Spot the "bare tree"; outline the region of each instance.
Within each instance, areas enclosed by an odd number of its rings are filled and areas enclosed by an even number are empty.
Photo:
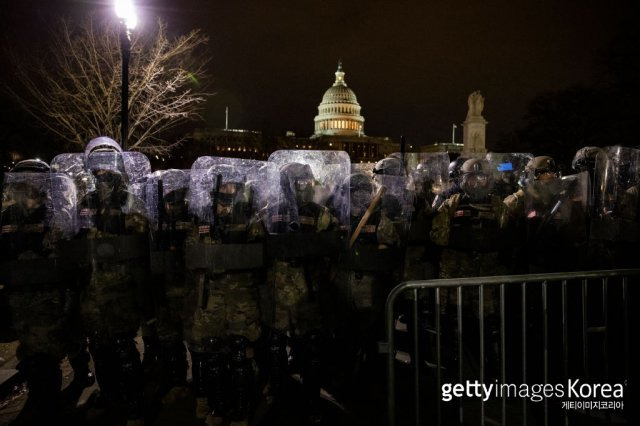
[[[78,22],[62,19],[46,42],[47,54],[20,58],[12,51],[15,83],[6,88],[20,106],[62,141],[80,149],[91,139],[99,135],[106,135],[118,140],[120,135],[121,75],[120,27],[118,22],[97,19],[91,15]],[[129,72],[129,126],[128,149],[141,151],[150,154],[166,154],[184,139],[172,135],[178,126],[200,117],[199,112],[208,95],[203,81],[208,60],[203,51],[208,39],[202,32],[196,30],[175,39],[168,38],[166,24],[159,20],[151,33],[142,34],[134,33],[131,42],[131,56]]]

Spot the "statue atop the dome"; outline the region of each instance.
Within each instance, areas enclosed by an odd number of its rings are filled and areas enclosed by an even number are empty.
[[[471,93],[468,98],[468,104],[469,110],[468,108],[467,118],[474,117],[481,117],[484,106],[484,98],[481,94],[479,90],[478,90]]]

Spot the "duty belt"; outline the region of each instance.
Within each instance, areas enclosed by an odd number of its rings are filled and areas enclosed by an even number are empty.
[[[329,232],[306,233],[300,232],[280,234],[269,234],[267,240],[267,254],[270,259],[277,259],[281,260],[301,258],[309,256],[323,256],[332,255],[344,249],[346,242],[346,233],[342,233],[329,231]]]
[[[16,286],[42,284],[49,284],[63,281],[68,275],[70,265],[59,258],[42,258],[40,259],[18,260],[3,261],[0,265],[0,279],[10,287]]]
[[[387,249],[378,249],[377,246],[363,246],[359,247],[355,247],[347,251],[341,253],[340,258],[340,267],[347,270],[366,272],[382,272],[389,271],[399,264],[400,260],[400,254],[398,250],[389,248]]]
[[[262,243],[240,244],[210,244],[199,243],[186,246],[185,253],[186,268],[191,270],[196,269],[205,269],[216,271],[243,270],[260,268],[264,265],[263,256],[264,247]]]
[[[497,228],[486,228],[456,227],[454,226],[450,228],[448,247],[454,249],[462,251],[489,252],[493,252],[505,249],[512,246],[511,241],[512,236],[505,230]]]
[[[77,261],[89,263],[93,260],[100,262],[117,262],[145,258],[149,254],[148,239],[147,234],[136,234],[132,235],[123,235],[119,236],[93,239],[87,238],[71,241],[61,246],[61,253]]]
[[[158,274],[175,269],[176,262],[184,262],[184,250],[165,250],[163,251],[150,251],[150,269],[153,274]]]

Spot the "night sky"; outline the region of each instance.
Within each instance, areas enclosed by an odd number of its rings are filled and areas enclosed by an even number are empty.
[[[218,94],[209,101],[206,114],[208,127],[224,127],[224,106],[230,106],[230,127],[271,131],[278,135],[290,129],[300,136],[310,136],[313,131],[313,120],[324,91],[332,84],[338,60],[342,60],[348,86],[356,93],[365,120],[365,133],[372,136],[406,136],[409,143],[417,145],[450,140],[452,123],[460,124],[465,119],[468,93],[479,89],[485,97],[484,117],[489,121],[487,129],[488,144],[519,126],[527,104],[538,94],[593,80],[596,53],[610,42],[630,18],[632,1],[572,0],[501,1],[456,0],[438,1],[359,1],[315,0],[289,1],[139,0],[140,32],[158,16],[169,22],[169,30],[178,33],[201,27],[210,37],[212,89]],[[36,42],[45,34],[41,30],[57,15],[77,15],[88,11],[113,14],[110,2],[24,0],[16,4],[2,3],[6,33],[27,43]],[[456,140],[461,142],[462,130],[459,125]]]

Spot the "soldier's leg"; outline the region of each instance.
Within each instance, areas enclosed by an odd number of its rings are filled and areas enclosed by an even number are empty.
[[[123,400],[127,414],[127,418],[131,420],[143,418],[143,375],[142,364],[140,360],[140,355],[136,347],[132,335],[123,333],[115,337],[113,346],[117,364],[118,372],[117,376],[118,378],[117,389]]]
[[[301,346],[302,355],[301,358],[301,373],[303,381],[303,387],[307,409],[307,413],[314,418],[319,418],[320,412],[320,392],[325,366],[323,360],[323,351],[325,347],[325,338],[321,330],[314,330],[305,334],[302,339]]]
[[[170,403],[184,394],[183,390],[185,389],[187,382],[187,374],[188,366],[186,350],[185,346],[182,340],[176,339],[161,340],[160,345],[160,365],[162,377],[161,390],[161,394],[166,394],[163,398],[163,403]]]
[[[73,399],[79,397],[82,390],[93,385],[95,382],[95,376],[89,367],[90,361],[90,355],[88,349],[87,339],[85,337],[84,339],[80,339],[75,350],[69,353],[69,361],[73,371],[73,380],[66,389],[66,392],[69,397]]]
[[[230,361],[231,379],[231,396],[230,419],[237,424],[247,423],[249,415],[250,406],[255,395],[255,370],[251,353],[253,351],[248,351],[250,343],[246,337],[237,335],[230,336],[229,346],[231,353]]]
[[[212,414],[216,417],[222,415],[226,408],[224,389],[228,387],[228,357],[225,351],[225,343],[222,338],[226,326],[225,311],[225,291],[216,283],[214,279],[202,273],[197,275],[193,285],[187,296],[188,305],[192,307],[192,312],[185,320],[185,334],[192,361],[193,388],[196,398],[196,417],[203,420]]]
[[[228,274],[221,280],[226,291],[226,301],[228,332],[230,336],[229,341],[229,347],[231,351],[230,365],[231,369],[231,419],[237,424],[244,424],[248,422],[250,406],[256,394],[255,383],[255,365],[254,360],[255,344],[261,334],[260,314],[258,304],[258,296],[254,274],[247,273]]]
[[[287,335],[283,332],[276,329],[270,329],[268,337],[268,343],[267,364],[269,380],[269,393],[271,397],[279,398],[282,395],[286,378],[288,374]]]

